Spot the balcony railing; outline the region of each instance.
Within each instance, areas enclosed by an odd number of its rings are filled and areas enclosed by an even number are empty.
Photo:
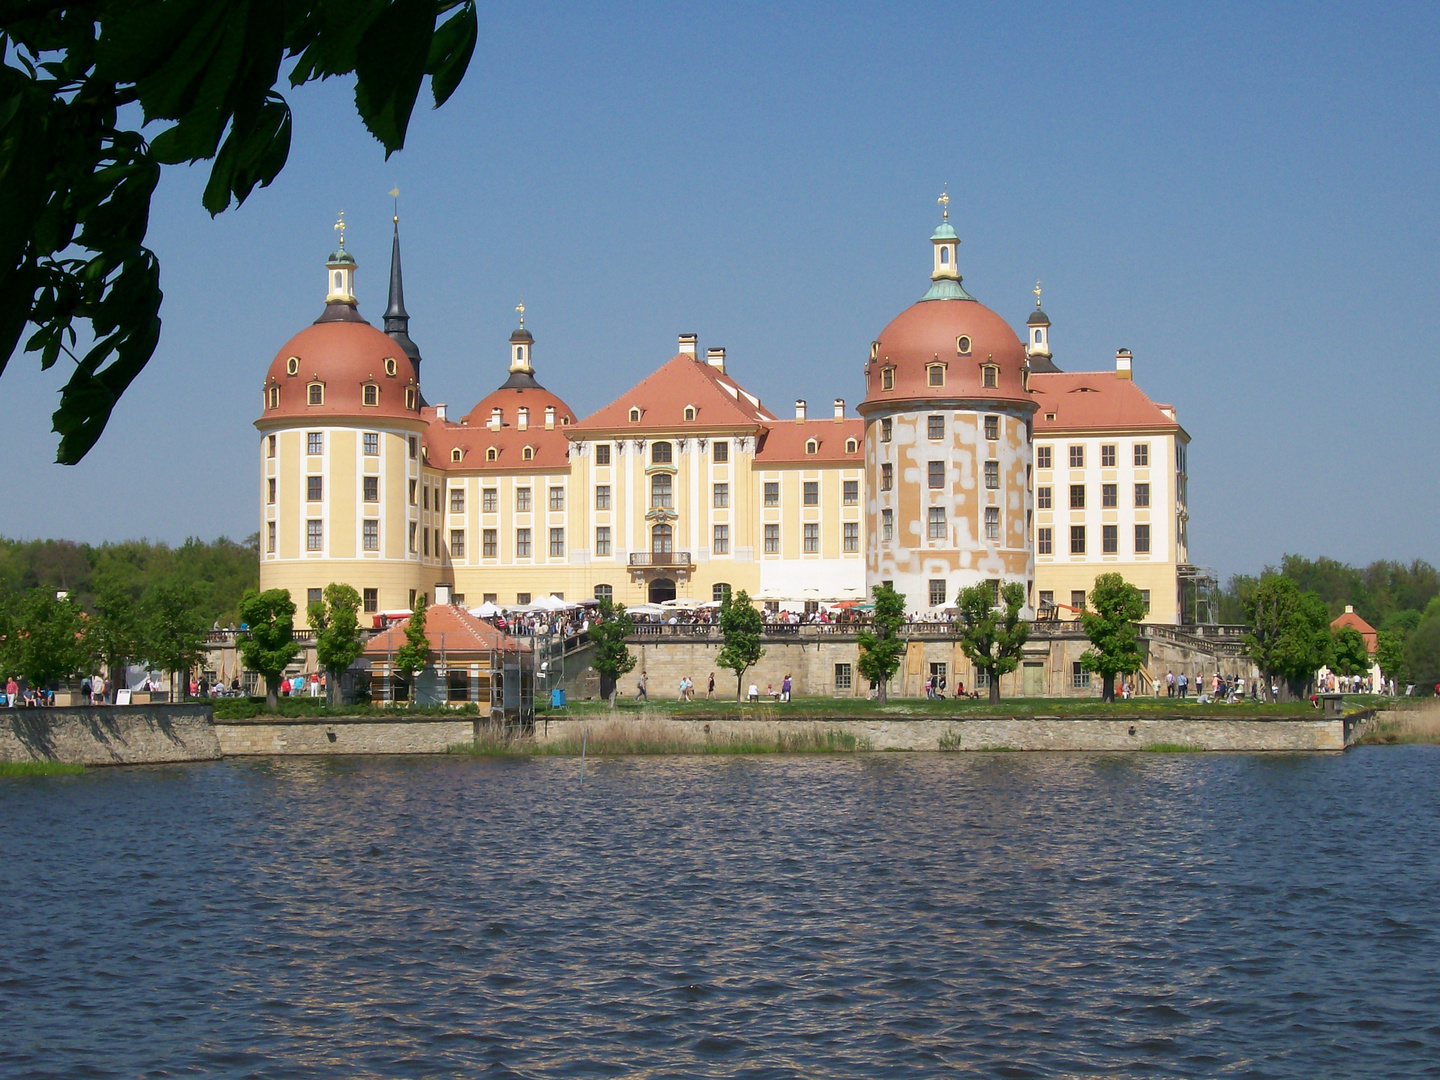
[[[633,567],[666,567],[679,566],[686,567],[694,565],[689,551],[676,551],[672,552],[632,552],[629,556],[629,565]]]

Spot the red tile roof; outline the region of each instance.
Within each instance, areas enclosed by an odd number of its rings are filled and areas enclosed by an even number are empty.
[[[574,422],[574,415],[563,400],[539,386],[526,388],[501,388],[488,395],[467,414],[465,423],[435,420],[433,409],[425,409],[429,425],[425,435],[429,466],[444,471],[472,472],[477,471],[523,472],[565,470],[569,464],[569,443],[564,434]],[[488,427],[491,411],[495,406],[503,409],[501,429],[493,431]],[[556,408],[555,427],[548,430],[544,427],[546,406]],[[520,406],[529,409],[527,428],[522,431],[516,426]],[[462,452],[461,462],[452,461],[452,451],[458,447]],[[526,445],[533,450],[533,458],[527,461],[523,455]],[[493,447],[497,458],[490,462],[487,451]]]
[[[698,431],[751,428],[774,423],[776,419],[732,379],[715,367],[682,352],[621,396],[572,427],[571,434],[615,431],[678,430],[692,428]],[[641,419],[635,423],[629,419],[630,409],[636,406],[641,409]],[[695,406],[695,420],[685,420],[686,406]]]
[[[518,652],[530,651],[529,644],[520,639],[503,633],[489,623],[477,618],[459,605],[433,605],[426,610],[426,637],[433,655],[437,657],[441,652],[453,656],[464,656],[495,651]],[[404,630],[409,621],[407,617],[372,637],[365,647],[365,656],[373,661],[392,655],[405,644]]]
[[[1029,387],[1039,407],[1034,420],[1036,434],[1089,429],[1094,430],[1182,430],[1177,420],[1149,398],[1133,380],[1119,378],[1112,372],[1082,372],[1035,373],[1030,376]]]
[[[864,437],[862,420],[846,418],[837,423],[833,420],[777,421],[767,424],[767,430],[760,437],[755,455],[756,464],[799,463],[827,464],[848,463],[858,466],[863,463]],[[806,454],[806,443],[813,438],[817,443],[817,453]],[[856,450],[846,454],[846,440],[855,439]]]
[[[1347,610],[1334,620],[1330,625],[1332,632],[1345,628],[1352,628],[1360,632],[1365,641],[1368,651],[1373,654],[1377,645],[1377,632],[1372,626],[1351,610]]]

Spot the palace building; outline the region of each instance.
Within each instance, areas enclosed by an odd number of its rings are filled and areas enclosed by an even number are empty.
[[[1080,607],[1097,574],[1116,570],[1145,591],[1153,623],[1205,622],[1187,549],[1186,471],[1188,438],[1171,405],[1152,402],[1135,382],[1130,352],[1118,351],[1114,370],[1063,373],[1053,362],[1049,321],[1037,302],[1022,335],[963,288],[949,206],[933,235],[929,290],[882,329],[863,360],[864,396],[853,418],[840,397],[813,416],[804,399],[782,420],[735,378],[722,347],[701,350],[695,334],[680,334],[676,354],[599,410],[582,418],[540,380],[546,367],[521,305],[506,351],[502,382],[463,415],[423,396],[420,351],[409,335],[396,219],[383,330],[364,320],[356,305],[354,257],[341,242],[327,261],[325,306],[319,318],[279,349],[265,377],[260,418],[262,588],[286,587],[303,611],[332,580],[352,584],[369,612],[406,612],[419,596],[449,595],[457,604],[519,606],[549,594],[572,600],[603,596],[628,604],[684,598],[707,602],[735,589],[776,607],[864,599],[875,584],[892,581],[917,615],[939,611],[974,582],[1021,582],[1038,617]]]

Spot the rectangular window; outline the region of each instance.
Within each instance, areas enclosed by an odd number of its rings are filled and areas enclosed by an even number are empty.
[[[987,460],[984,464],[984,471],[985,485],[987,489],[998,489],[1000,485],[999,466],[998,460]]]
[[[716,508],[728,508],[729,504],[729,483],[717,483],[713,485],[713,506]]]
[[[413,506],[417,505],[418,497],[418,481],[412,479],[409,482],[409,504]]]
[[[418,458],[418,438],[413,435],[409,437],[408,443],[409,457],[413,460]]]
[[[1052,466],[1052,448],[1047,445],[1036,447],[1036,467],[1040,469],[1050,469]]]
[[[1070,552],[1073,554],[1085,554],[1086,543],[1085,526],[1081,525],[1077,525],[1070,528]]]
[[[729,553],[729,525],[716,525],[713,529],[713,535],[712,554],[722,555]]]
[[[363,589],[363,610],[367,613],[373,613],[378,612],[379,608],[378,597],[378,589],[370,588]]]
[[[307,588],[307,609],[323,603],[323,589],[319,588]]]
[[[416,553],[418,541],[418,525],[412,521],[409,526],[408,548],[410,553]]]
[[[267,551],[273,554],[276,550],[277,542],[277,526],[275,522],[267,522]]]
[[[307,550],[317,551],[323,549],[323,525],[321,520],[310,518],[307,522]]]
[[[1083,665],[1078,661],[1074,661],[1071,666],[1072,672],[1072,689],[1088,689],[1091,684],[1090,676],[1088,672],[1084,670]]]
[[[933,608],[943,606],[947,598],[946,591],[947,582],[943,579],[929,579],[928,584],[929,606]]]
[[[1042,486],[1037,488],[1036,493],[1036,504],[1038,509],[1048,510],[1052,508],[1052,489],[1048,486]]]
[[[936,415],[932,414],[927,416],[927,437],[932,440],[939,440],[944,438],[944,419],[943,415]]]
[[[368,456],[374,456],[379,454],[379,434],[368,432],[363,434],[363,453]]]
[[[659,508],[673,508],[673,479],[671,475],[666,473],[655,474],[651,479],[651,506]]]
[[[1138,554],[1149,554],[1151,549],[1150,528],[1150,524],[1138,524],[1134,526],[1135,532],[1135,552]]]
[[[718,440],[713,443],[713,461],[716,463],[723,463],[728,462],[729,441],[725,440]]]
[[[523,513],[532,511],[532,493],[530,487],[516,488],[516,511]]]
[[[611,543],[611,528],[608,526],[601,526],[596,528],[596,539],[595,544],[597,556],[609,556],[612,554]]]
[[[597,443],[595,446],[595,462],[597,466],[606,466],[611,464],[611,446],[607,443]]]
[[[1070,606],[1078,611],[1083,610],[1086,606],[1086,593],[1082,590],[1072,590],[1071,595]]]
[[[881,481],[880,485],[882,491],[890,491],[893,487],[893,465],[889,463],[883,463],[881,466]]]
[[[778,482],[766,482],[764,485],[764,505],[768,507],[778,507],[780,502],[779,493],[780,486]]]
[[[598,510],[607,510],[611,509],[611,487],[608,485],[597,485],[595,491],[595,508]]]
[[[928,507],[927,530],[927,538],[931,540],[946,540],[946,515],[944,507]]]
[[[563,557],[565,553],[564,528],[551,528],[549,531],[549,554],[552,558],[557,557]]]
[[[1070,485],[1070,498],[1069,503],[1071,509],[1083,509],[1085,506],[1085,489],[1084,485]]]
[[[998,439],[999,425],[999,416],[986,416],[984,419],[984,429],[986,441],[994,441]]]
[[[881,442],[890,442],[893,434],[893,421],[889,418],[883,418],[880,423],[881,433]]]
[[[1053,530],[1049,527],[1042,527],[1037,530],[1037,539],[1036,544],[1037,554],[1046,555],[1053,555]]]
[[[945,385],[945,369],[943,365],[937,364],[932,364],[927,367],[928,381],[928,385],[932,387],[939,387]]]
[[[565,492],[563,487],[556,487],[552,486],[549,490],[549,507],[550,511],[564,511],[564,496]]]
[[[378,520],[368,519],[363,521],[362,529],[363,541],[363,549],[367,551],[378,551],[379,547],[378,538]]]
[[[270,478],[267,483],[267,502],[272,505],[276,503],[277,493],[277,482],[275,478]]]
[[[606,584],[597,584],[594,588],[594,599],[601,601],[609,601],[613,602],[614,595],[613,586]]]
[[[455,488],[450,490],[450,511],[453,513],[463,513],[465,508],[465,492],[463,488]]]
[[[881,372],[881,376],[882,390],[887,391],[894,389],[894,367],[884,367]]]
[[[1102,508],[1114,508],[1118,507],[1118,485],[1114,484],[1102,484]]]
[[[853,681],[852,665],[848,663],[835,663],[834,668],[834,686],[837,691],[852,689]]]
[[[1054,595],[1053,590],[1041,590],[1039,594],[1041,607],[1054,605]]]
[[[927,465],[927,477],[928,487],[933,490],[943,488],[944,484],[945,465],[944,461],[930,461]]]
[[[1148,467],[1149,463],[1149,443],[1136,443],[1133,449],[1133,459],[1135,467]]]
[[[1137,508],[1146,508],[1150,506],[1150,485],[1147,483],[1136,483],[1134,486],[1134,506]]]
[[[808,553],[819,553],[819,525],[815,523],[808,523],[803,526],[803,552]]]
[[[482,489],[482,511],[488,513],[494,513],[498,512],[498,490],[493,488]]]
[[[982,368],[982,388],[998,388],[998,378],[999,370],[997,366],[993,365],[984,365]]]
[[[431,533],[428,528],[423,531],[423,554],[428,557],[430,553],[430,539]]]
[[[1083,468],[1085,461],[1084,445],[1071,445],[1069,448],[1069,464],[1071,468]]]
[[[496,558],[498,555],[498,531],[495,529],[486,529],[482,531],[482,556],[486,558]]]
[[[817,506],[819,503],[819,483],[816,481],[807,481],[803,483],[803,504],[807,506]]]
[[[842,537],[843,541],[843,551],[849,553],[859,552],[859,524],[855,522],[843,523]]]
[[[893,540],[894,528],[894,512],[890,509],[883,509],[881,512],[881,526],[882,540],[889,541]]]
[[[528,528],[521,528],[516,530],[516,556],[522,558],[527,558],[531,557],[531,530]]]
[[[843,482],[843,501],[844,505],[854,505],[858,504],[858,494],[859,482],[855,480],[848,480]]]
[[[1114,468],[1116,465],[1116,446],[1112,444],[1101,445],[1101,468]]]
[[[1000,511],[998,507],[986,507],[984,512],[985,528],[985,537],[990,540],[998,540],[1000,536]]]
[[[1143,608],[1143,614],[1148,615],[1151,611],[1151,592],[1148,588],[1140,590]]]
[[[307,452],[311,455],[318,455],[323,453],[323,433],[317,432],[311,432],[307,434]]]
[[[1114,525],[1102,525],[1102,554],[1116,554],[1118,551],[1118,526]]]
[[[780,538],[779,536],[780,530],[778,525],[770,524],[764,525],[764,533],[763,540],[765,553],[770,554],[778,553],[780,549],[779,542]]]
[[[427,484],[423,490],[423,497],[424,509],[429,510],[430,508],[430,488]]]
[[[672,443],[665,441],[660,441],[652,444],[651,449],[651,458],[652,464],[668,464],[672,463]]]
[[[452,529],[450,532],[450,555],[452,559],[463,559],[465,556],[465,530]]]
[[[526,606],[530,604],[532,599],[532,594],[528,592],[517,592],[516,597],[517,606]]]
[[[375,476],[366,476],[362,478],[363,496],[363,501],[368,502],[378,502],[379,498],[379,478]]]
[[[272,459],[276,457],[277,447],[277,436],[272,434],[267,437],[267,456]]]
[[[307,501],[312,502],[319,502],[323,500],[323,478],[319,476],[307,476]]]

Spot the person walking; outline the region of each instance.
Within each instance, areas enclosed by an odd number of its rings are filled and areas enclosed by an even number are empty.
[[[707,700],[713,700],[715,692],[715,675],[713,671],[709,674],[707,690]]]
[[[643,671],[638,678],[637,683],[637,689],[635,697],[637,701],[642,700],[648,702],[648,694],[646,688],[646,681]]]
[[[1179,699],[1183,700],[1187,698],[1188,684],[1188,679],[1185,673],[1182,672],[1178,678],[1178,693]]]
[[[1174,699],[1176,692],[1176,680],[1173,671],[1167,671],[1166,678],[1167,697]]]

